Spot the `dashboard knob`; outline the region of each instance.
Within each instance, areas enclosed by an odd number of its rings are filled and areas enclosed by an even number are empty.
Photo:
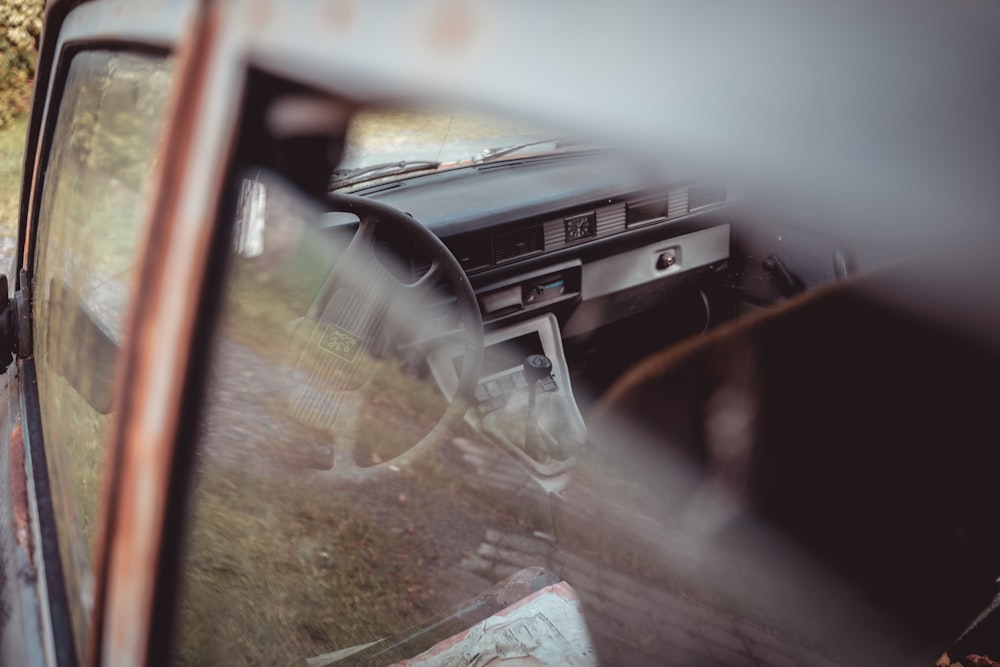
[[[666,251],[659,255],[656,262],[656,269],[662,271],[667,269],[675,264],[676,260],[675,254],[671,251]]]

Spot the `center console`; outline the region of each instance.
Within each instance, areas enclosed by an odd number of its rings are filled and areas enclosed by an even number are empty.
[[[586,428],[574,398],[557,319],[550,313],[545,313],[486,333],[483,372],[475,393],[475,402],[466,415],[466,421],[483,434],[515,451],[519,457],[525,456],[526,441],[533,421],[545,438],[558,440],[570,450],[586,439]],[[440,347],[432,353],[428,361],[434,378],[447,396],[454,396],[458,383],[462,348],[456,345]],[[551,374],[534,385],[537,402],[528,403],[530,388],[523,369],[523,363],[527,357],[539,354],[548,357],[552,365]],[[533,455],[526,461],[538,474],[554,474],[566,467]]]

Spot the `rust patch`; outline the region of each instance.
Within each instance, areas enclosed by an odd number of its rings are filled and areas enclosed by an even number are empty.
[[[36,192],[38,188],[39,170],[38,165],[42,163],[43,145],[43,141],[37,140],[35,148],[35,152],[31,177],[31,183],[28,195],[28,203],[26,221],[28,222],[24,226],[24,241],[21,247],[22,255],[18,259],[20,268],[28,272],[32,245],[32,240],[35,225],[30,222],[34,219],[34,213],[36,205]]]
[[[205,102],[214,52],[218,48],[222,9],[206,0],[178,52],[177,78],[179,85],[166,116],[170,119],[161,138],[162,158],[153,182],[141,271],[132,290],[127,342],[114,383],[124,390],[117,393],[117,416],[108,433],[109,454],[105,461],[104,519],[99,530],[95,600],[87,664],[131,665],[145,663],[149,645],[156,570],[158,566],[175,434],[177,430],[181,396],[198,302],[182,296],[199,293],[215,217],[204,219],[195,237],[188,236],[193,225],[180,213],[187,167],[198,160],[200,146],[195,144],[201,109]],[[223,176],[220,166],[211,193],[217,193]],[[183,270],[168,271],[172,263],[185,265]],[[216,194],[210,194],[209,210],[214,211]]]
[[[11,432],[10,464],[11,490],[15,528],[15,541],[19,547],[27,549],[30,556],[31,548],[27,485],[23,436],[21,423],[20,416]]]
[[[431,46],[442,55],[453,55],[465,49],[472,41],[476,28],[477,23],[473,8],[468,3],[455,0],[450,0],[439,4],[434,10],[430,18],[429,35]]]

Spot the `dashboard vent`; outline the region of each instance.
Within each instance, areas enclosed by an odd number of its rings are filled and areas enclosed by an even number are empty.
[[[494,262],[499,264],[517,258],[540,252],[544,249],[543,236],[543,228],[539,225],[500,235],[493,236]]]
[[[616,233],[625,229],[626,210],[625,205],[619,203],[601,208],[597,210],[597,236],[603,236],[609,234]]]
[[[724,183],[709,183],[690,187],[689,192],[688,210],[693,211],[699,208],[719,203],[724,202],[726,197],[726,188]]]
[[[626,223],[629,228],[667,218],[669,214],[669,198],[662,196],[628,203],[627,206]]]
[[[688,212],[688,187],[680,187],[670,190],[667,194],[668,205],[667,218],[671,219],[686,215]]]
[[[491,265],[490,245],[488,239],[478,238],[453,239],[448,242],[448,246],[465,271],[470,271]]]

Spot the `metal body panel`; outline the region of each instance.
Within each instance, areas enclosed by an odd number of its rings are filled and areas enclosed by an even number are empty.
[[[218,9],[208,8],[178,48],[178,77],[150,202],[149,231],[141,272],[134,289],[127,338],[118,377],[119,386],[125,386],[109,439],[108,488],[100,548],[96,611],[104,623],[95,623],[90,664],[139,665],[150,659],[148,655],[156,581],[160,561],[174,453],[196,319],[216,213],[240,91],[241,74],[229,34],[220,28],[225,22]]]
[[[0,537],[0,603],[5,611],[0,629],[0,661],[4,664],[40,665],[51,664],[51,633],[47,623],[47,593],[43,571],[44,561],[39,557],[37,515],[32,509],[34,490],[26,456],[21,418],[19,380],[17,372],[12,370],[0,377],[0,431],[4,436],[0,444],[3,454],[0,458]]]
[[[31,194],[22,205],[21,233],[19,237],[20,266],[30,271],[33,267],[33,232],[46,170],[48,143],[44,133],[51,130],[61,93],[55,88],[62,84],[55,72],[75,48],[106,48],[169,49],[190,26],[196,4],[192,2],[174,2],[152,8],[138,8],[126,2],[95,3],[74,7],[65,17],[50,8],[39,70],[39,87],[35,93],[32,127],[28,145],[37,149],[25,159],[25,193]],[[32,584],[23,591],[24,611],[17,615],[28,652],[22,661],[14,661],[9,664],[74,664],[76,657],[70,630],[49,489],[36,487],[36,481],[48,479],[40,424],[23,432],[24,465],[30,487],[28,508],[33,530],[32,537],[35,547],[28,564],[34,568],[29,577],[21,576],[16,581]],[[25,405],[23,414],[33,423],[38,421],[37,386],[29,382],[19,394]],[[26,372],[22,370],[17,374],[23,385]],[[105,476],[113,487],[113,477]]]

